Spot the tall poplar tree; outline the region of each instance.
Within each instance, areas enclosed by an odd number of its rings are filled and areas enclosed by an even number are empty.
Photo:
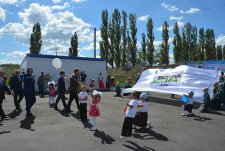
[[[180,61],[181,61],[182,54],[181,50],[182,52],[181,46],[182,42],[181,44],[181,36],[180,36],[178,23],[176,22],[173,29],[174,34],[173,43],[173,47],[174,45],[173,50],[174,62],[177,63]]]
[[[33,27],[30,39],[30,53],[33,54],[39,54],[41,50],[42,43],[41,32],[41,28],[39,22],[38,22],[34,24]]]
[[[198,59],[198,55],[197,51],[198,53],[197,48],[197,27],[196,26],[192,26],[191,32],[191,36],[190,51],[190,61],[197,61]]]
[[[114,25],[113,27],[114,33],[114,37],[113,35],[114,39],[113,41],[114,45],[114,61],[117,68],[120,68],[121,60],[121,50],[120,46],[121,42],[121,16],[119,11],[116,7],[116,9],[114,9],[114,13],[112,15],[112,24]]]
[[[198,54],[197,52],[198,56],[198,60],[200,61],[204,61],[205,59],[205,39],[204,28],[200,28],[199,33],[198,49]]]
[[[223,56],[222,49],[222,45],[217,45],[216,49],[217,53],[217,60],[222,60]]]
[[[213,29],[207,29],[205,35],[205,52],[206,60],[214,60],[216,59],[216,55],[215,42],[215,37]]]
[[[130,28],[131,40],[131,46],[130,50],[131,54],[131,63],[133,67],[136,65],[137,61],[136,58],[137,60],[137,50],[136,46],[137,42],[136,33],[137,35],[136,19],[136,15],[134,14],[130,14],[129,17]]]
[[[223,60],[225,60],[225,44],[223,47]]]
[[[122,51],[121,49],[122,53],[121,64],[124,69],[126,64],[127,58],[127,14],[123,9],[122,14],[122,25],[123,23],[121,31],[122,33]]]
[[[78,55],[78,37],[76,32],[75,31],[74,35],[72,35],[70,43],[71,43],[71,47],[69,49],[69,56],[72,56],[77,57]]]
[[[147,47],[147,53],[146,51],[147,56],[147,60],[149,65],[152,66],[154,62],[154,54],[155,50],[154,45],[154,38],[153,27],[153,23],[152,18],[149,18],[146,25],[147,27],[147,45],[146,43]]]
[[[108,27],[109,27],[108,24],[108,12],[107,10],[103,10],[102,13],[102,23],[100,28],[101,34],[100,49],[100,54],[101,58],[105,58],[108,59],[109,53],[109,42],[108,38],[109,40],[108,32],[109,34]]]
[[[109,63],[113,69],[114,67],[114,25],[111,20],[110,18],[109,25],[109,34],[110,48],[109,58],[108,61],[109,59]]]
[[[142,48],[141,51],[142,49],[141,54],[141,59],[144,64],[146,64],[146,42],[145,33],[142,33],[142,41],[141,46],[142,44]]]
[[[162,42],[160,46],[161,46],[160,55],[161,64],[163,64],[168,65],[169,63],[169,26],[167,22],[165,20],[164,23],[162,27]]]

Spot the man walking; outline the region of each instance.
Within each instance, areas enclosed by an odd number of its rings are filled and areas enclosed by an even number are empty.
[[[41,72],[41,74],[38,79],[38,85],[40,98],[44,98],[44,85],[45,81],[44,72]]]
[[[6,116],[2,107],[3,100],[5,99],[5,92],[7,92],[9,94],[13,94],[6,85],[3,78],[1,78],[2,73],[2,69],[0,67],[0,114],[1,118],[0,125],[2,125],[1,122],[3,120],[8,119],[8,116]]]
[[[18,68],[15,73],[16,74],[12,76],[10,84],[10,87],[14,94],[14,104],[16,108],[16,110],[21,111],[20,103],[22,100],[24,96],[23,92],[22,83],[22,78],[20,76],[20,71]],[[19,100],[18,98],[19,96]]]
[[[70,79],[70,83],[69,92],[70,94],[68,104],[68,112],[73,112],[70,109],[71,104],[74,99],[75,99],[77,106],[78,111],[80,108],[78,100],[78,94],[80,91],[80,84],[79,80],[80,74],[80,70],[77,68],[74,69],[74,75],[73,73]]]
[[[36,100],[35,93],[35,80],[33,74],[33,70],[32,68],[28,68],[27,70],[27,74],[24,77],[24,94],[26,102],[26,110],[27,112],[26,116],[33,116],[33,115],[30,110],[31,110],[31,107],[35,104]]]
[[[60,76],[58,80],[58,97],[57,97],[54,109],[57,110],[58,110],[58,106],[57,105],[60,99],[62,99],[62,102],[65,109],[67,109],[67,106],[65,102],[65,92],[66,94],[65,82],[64,78],[65,76],[65,72],[64,71],[60,71]]]

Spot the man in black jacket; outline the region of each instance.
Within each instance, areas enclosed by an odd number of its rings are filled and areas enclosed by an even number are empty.
[[[5,92],[7,92],[9,94],[13,94],[6,85],[3,78],[0,77],[0,112],[1,120],[3,120],[8,118],[8,116],[6,116],[2,107],[3,100],[5,99]],[[2,75],[2,69],[0,69],[0,75]]]
[[[68,104],[68,112],[72,112],[70,108],[72,101],[75,99],[77,106],[78,111],[80,108],[78,98],[78,93],[80,92],[80,88],[81,82],[79,80],[80,74],[80,70],[77,68],[74,69],[74,75],[73,73],[71,77],[70,78],[69,94],[70,93]]]
[[[58,97],[57,97],[54,109],[57,110],[58,110],[58,106],[57,105],[60,99],[62,99],[62,102],[65,109],[67,109],[67,106],[65,102],[65,92],[66,94],[65,82],[64,78],[65,76],[65,72],[64,71],[60,71],[60,76],[58,80]]]
[[[12,76],[10,84],[10,87],[14,94],[14,104],[16,108],[16,110],[21,111],[20,103],[22,100],[24,96],[23,92],[22,83],[22,79],[20,75],[20,70],[17,69],[14,76]],[[18,98],[19,95],[19,100]]]

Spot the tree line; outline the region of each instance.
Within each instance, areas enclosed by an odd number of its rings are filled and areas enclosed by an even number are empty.
[[[162,26],[162,41],[160,45],[160,49],[158,53],[154,46],[154,41],[155,39],[153,30],[154,30],[152,17],[148,19],[146,25],[146,33],[142,33],[141,49],[138,51],[137,44],[137,36],[136,17],[135,13],[127,14],[123,9],[121,13],[116,7],[110,17],[107,10],[103,10],[102,13],[101,35],[100,48],[100,56],[107,59],[109,64],[113,69],[114,65],[118,68],[125,68],[130,65],[133,67],[140,63],[144,65],[151,66],[156,63],[168,65],[169,63],[169,52],[170,48],[169,33],[169,24],[165,20]],[[178,63],[186,61],[195,61],[216,60],[220,60],[225,59],[225,46],[219,45],[216,46],[215,35],[213,29],[208,29],[200,28],[198,31],[196,26],[191,25],[188,21],[181,30],[181,33],[177,21],[173,27],[173,34],[174,34],[172,42],[173,44],[173,52],[174,62]]]

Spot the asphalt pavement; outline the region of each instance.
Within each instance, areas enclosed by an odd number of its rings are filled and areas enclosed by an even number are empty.
[[[2,122],[3,124],[0,128],[0,151],[124,151],[128,150],[139,151],[209,151],[223,151],[225,148],[225,111],[214,111],[211,113],[198,113],[197,109],[192,110],[195,115],[191,117],[181,116],[180,106],[181,102],[177,99],[171,99],[169,95],[153,93],[149,103],[149,107],[148,114],[149,114],[150,126],[145,129],[134,129],[132,138],[124,138],[120,139],[120,135],[124,117],[123,109],[125,105],[129,100],[128,98],[123,98],[113,97],[114,93],[112,92],[103,92],[102,100],[100,106],[101,115],[97,119],[97,126],[98,130],[95,132],[90,131],[91,124],[88,122],[83,124],[79,119],[79,114],[77,110],[75,102],[73,102],[71,108],[74,112],[69,114],[64,110],[61,101],[59,104],[59,111],[56,111],[48,106],[48,97],[42,98],[37,97],[37,101],[32,109],[32,113],[36,116],[33,118],[26,118],[25,105],[24,99],[21,104],[23,110],[21,113],[14,110],[13,100],[12,96],[7,96],[3,104],[4,111],[10,116],[10,119]]]

